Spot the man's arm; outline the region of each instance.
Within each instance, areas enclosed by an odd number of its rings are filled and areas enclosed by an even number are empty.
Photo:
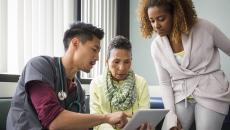
[[[112,125],[117,125],[115,126],[122,129],[127,122],[127,116],[125,113],[121,112],[117,112],[109,114],[103,115],[89,114],[85,114],[77,113],[65,110],[64,110],[50,123],[49,128],[51,130],[60,130],[58,129],[64,130],[62,129],[70,130],[74,129],[75,130],[80,130],[93,127],[100,124],[104,123],[108,123]]]
[[[43,127],[44,128],[48,128],[51,130],[57,130],[61,129],[61,130],[65,129],[69,130],[73,129],[76,130],[80,129],[80,130],[93,127],[102,123],[108,123],[113,125],[117,125],[117,127],[122,127],[127,123],[126,114],[122,112],[120,112],[104,115],[97,115],[83,114],[69,111],[65,110],[61,106],[58,101],[58,99],[54,91],[50,85],[44,82],[40,81],[33,81],[29,83],[28,82],[26,89],[27,87],[27,92],[31,101],[32,104],[35,109],[39,119]]]

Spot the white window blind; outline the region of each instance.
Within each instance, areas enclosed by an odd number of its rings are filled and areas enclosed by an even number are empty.
[[[0,73],[20,74],[27,61],[33,57],[40,55],[58,56],[62,56],[64,52],[63,42],[62,41],[64,32],[69,26],[69,24],[73,22],[74,16],[74,0],[0,0]]]
[[[101,42],[101,50],[99,56],[99,60],[93,68],[90,73],[86,73],[82,72],[81,74],[81,78],[88,79],[95,77],[101,74],[105,68],[105,61],[106,57],[107,49],[108,44],[112,38],[116,35],[116,15],[117,17],[116,12],[117,9],[116,4],[117,0],[81,0],[81,21],[82,21],[93,24],[94,25],[103,29],[105,33],[105,35],[102,41]]]

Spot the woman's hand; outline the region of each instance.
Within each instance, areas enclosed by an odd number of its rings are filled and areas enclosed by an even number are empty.
[[[181,130],[177,127],[174,127],[169,130]]]
[[[177,127],[174,127],[169,130],[183,130],[182,127],[182,126],[179,120],[177,120]]]

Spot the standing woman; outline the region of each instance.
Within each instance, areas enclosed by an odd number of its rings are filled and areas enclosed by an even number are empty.
[[[140,0],[138,13],[141,25],[140,27],[143,35],[145,38],[150,37],[155,33],[157,34],[152,43],[151,48],[152,57],[155,63],[157,74],[158,74],[159,84],[164,92],[163,97],[165,108],[170,109],[170,111],[166,116],[162,130],[176,130],[180,129],[177,124],[181,123],[183,130],[189,130],[194,120],[196,124],[196,130],[221,130],[223,121],[229,110],[230,96],[230,84],[220,66],[220,58],[218,49],[222,50],[225,53],[230,57],[230,40],[214,25],[206,20],[198,18],[197,17],[193,4],[191,0]]]
[[[93,79],[90,85],[90,114],[101,114],[110,113],[118,111],[122,111],[130,114],[136,112],[139,108],[144,108],[148,109],[150,106],[150,101],[147,82],[144,78],[134,73],[135,72],[131,69],[132,57],[132,50],[130,41],[126,38],[122,36],[115,36],[109,44],[106,62],[108,68],[104,72],[104,74],[100,76]],[[112,130],[117,129],[108,124],[103,124],[93,128],[96,130]],[[147,125],[143,126],[139,126],[142,127],[138,130],[146,130]],[[147,128],[149,130],[152,128]]]

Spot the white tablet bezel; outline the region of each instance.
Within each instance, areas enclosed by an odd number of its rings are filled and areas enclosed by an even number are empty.
[[[128,122],[122,130],[133,130],[137,129],[140,125],[144,123],[149,123],[154,129],[155,127],[164,117],[169,111],[170,110],[164,109],[141,109],[137,111]]]

